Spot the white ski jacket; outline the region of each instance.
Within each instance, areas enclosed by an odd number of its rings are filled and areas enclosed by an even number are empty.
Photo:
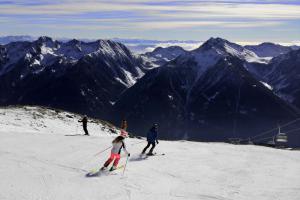
[[[113,147],[112,148],[111,153],[116,154],[120,154],[122,149],[122,147],[127,155],[128,153],[128,152],[126,148],[126,146],[124,141],[119,141],[121,142],[117,142],[113,143]]]

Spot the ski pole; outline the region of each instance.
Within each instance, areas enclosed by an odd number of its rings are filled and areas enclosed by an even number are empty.
[[[95,156],[99,155],[103,153],[112,147],[113,146],[109,146],[109,147],[99,152],[94,155]]]
[[[78,133],[78,123],[76,123],[76,136]]]
[[[131,146],[134,146],[138,144],[144,143],[146,141],[142,140],[144,141],[141,141],[131,144]]]
[[[124,176],[124,175],[126,168],[128,162],[129,156],[127,155],[126,163],[125,163],[122,176]]]

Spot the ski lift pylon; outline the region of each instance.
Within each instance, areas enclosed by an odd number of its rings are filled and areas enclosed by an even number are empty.
[[[278,126],[278,134],[276,135],[274,139],[276,147],[281,148],[285,148],[287,146],[288,138],[288,137],[286,133],[282,133],[281,130],[280,126]]]

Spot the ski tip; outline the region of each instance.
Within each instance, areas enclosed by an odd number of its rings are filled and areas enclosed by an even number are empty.
[[[90,172],[86,174],[85,177],[91,178],[92,177],[96,177],[100,176],[100,173],[92,173]]]

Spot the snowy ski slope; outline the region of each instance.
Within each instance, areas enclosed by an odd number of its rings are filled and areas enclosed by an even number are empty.
[[[70,113],[57,112],[36,107],[18,108],[0,108],[0,200],[35,200],[126,200],[169,200],[195,199],[208,200],[300,200],[300,152],[274,149],[255,146],[238,146],[220,143],[206,143],[182,141],[173,142],[161,140],[156,149],[156,153],[165,153],[165,155],[150,157],[144,160],[138,160],[138,156],[145,144],[144,140],[126,138],[127,147],[132,156],[123,175],[121,170],[115,172],[108,176],[88,178],[84,176],[88,171],[102,165],[109,155],[109,150],[95,157],[96,153],[109,147],[112,140],[116,135],[110,132],[111,127],[107,124],[97,123],[89,124],[90,137],[78,135],[83,133],[77,121],[80,117]],[[124,164],[126,159],[122,158],[120,163]]]

